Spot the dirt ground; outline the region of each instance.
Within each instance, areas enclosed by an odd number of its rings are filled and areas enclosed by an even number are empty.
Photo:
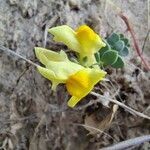
[[[13,150],[96,150],[109,145],[128,139],[142,135],[150,134],[150,121],[136,116],[119,107],[117,111],[110,127],[105,130],[105,133],[92,135],[84,128],[85,117],[91,114],[104,118],[104,113],[101,104],[98,104],[87,107],[82,107],[95,98],[91,95],[87,96],[85,101],[78,105],[82,108],[69,109],[66,104],[69,97],[63,85],[59,86],[56,93],[50,90],[51,83],[42,77],[35,68],[24,61],[4,52],[0,51],[0,145],[0,149]],[[111,0],[114,6],[108,0],[0,0],[0,44],[33,61],[38,63],[34,53],[34,47],[39,46],[58,51],[59,49],[67,50],[67,47],[53,41],[51,36],[46,34],[46,29],[54,26],[66,24],[76,29],[79,25],[86,24],[93,28],[95,31],[105,37],[112,32],[124,33],[130,40],[131,38],[130,33],[126,31],[126,26],[116,12],[119,8],[128,18],[134,30],[140,47],[144,52],[145,57],[149,58],[150,54],[148,41],[146,37],[148,33],[148,0]],[[108,68],[109,74],[107,78],[111,80],[111,84],[103,81],[99,86],[94,91],[108,93],[111,97],[116,93],[115,97],[120,101],[133,108],[150,116],[150,89],[150,73],[145,70],[141,64],[141,60],[137,56],[131,40],[131,44],[130,57],[126,59],[126,66],[121,70],[117,70]],[[146,143],[135,148],[137,150],[146,150],[150,149],[150,144]],[[115,6],[119,7],[118,9]]]

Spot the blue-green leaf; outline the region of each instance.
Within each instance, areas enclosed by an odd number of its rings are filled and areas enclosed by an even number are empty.
[[[126,38],[122,38],[124,39],[120,39],[126,44],[124,45],[127,45],[129,44],[129,40]]]
[[[107,42],[111,45],[114,45],[118,40],[119,42],[119,35],[115,33],[113,33],[107,38]]]
[[[118,52],[117,52],[113,50],[109,50],[107,51],[102,55],[101,60],[104,64],[105,65],[110,65],[116,62],[118,57]]]
[[[105,44],[107,45],[99,50],[100,58],[106,51],[111,50],[111,48],[109,44],[107,43]]]
[[[124,49],[125,45],[123,41],[120,40],[114,44],[113,49],[118,51],[118,52]]]
[[[95,53],[95,58],[98,63],[100,62],[100,54],[99,53]]]
[[[118,55],[117,61],[111,65],[112,67],[118,69],[116,68],[121,68],[125,66],[123,65],[125,65],[123,60],[120,55],[119,57]]]
[[[119,34],[120,39],[123,39],[124,37],[124,35],[123,34]]]
[[[129,54],[129,50],[128,47],[125,46],[124,49],[119,52],[119,55],[124,56],[124,57],[128,55]]]

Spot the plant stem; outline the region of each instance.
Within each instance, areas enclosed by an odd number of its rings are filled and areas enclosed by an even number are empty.
[[[133,109],[118,101],[104,96],[94,92],[91,92],[91,94],[101,99],[100,100],[101,104],[102,102],[101,98],[102,99],[106,99],[113,103],[114,103],[118,105],[126,110],[132,114],[134,114],[143,118],[148,119],[150,120],[150,117],[144,114]]]
[[[7,52],[22,59],[29,63],[30,64],[36,67],[37,67],[39,66],[30,60],[24,57],[9,49],[1,45],[0,46],[0,50],[5,51],[3,52]]]
[[[150,141],[150,135],[144,135],[146,136],[142,136],[134,138],[124,141],[118,143],[114,145],[104,148],[100,149],[101,150],[121,150],[126,149],[130,147],[142,144],[142,143]]]
[[[133,43],[136,51],[138,55],[141,59],[144,65],[147,70],[150,70],[150,66],[146,60],[143,56],[142,54],[142,50],[140,49],[137,41],[136,38],[133,28],[130,27],[132,26],[130,26],[128,18],[121,12],[120,14],[119,12],[119,15],[121,18],[125,23],[127,27],[127,29],[130,33],[133,40]]]

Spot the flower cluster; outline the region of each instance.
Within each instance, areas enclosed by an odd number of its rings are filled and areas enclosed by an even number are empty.
[[[97,66],[92,65],[96,63],[95,54],[97,52],[103,47],[105,47],[106,44],[102,41],[101,37],[97,34],[89,27],[87,25],[83,25],[74,31],[73,29],[66,25],[61,26],[54,27],[48,30],[48,32],[52,34],[54,36],[54,40],[57,42],[61,42],[68,46],[68,48],[74,51],[77,55],[77,59],[79,63],[77,63],[70,61],[66,53],[62,50],[58,53],[51,50],[48,50],[44,48],[38,47],[35,48],[35,52],[36,56],[45,67],[38,66],[37,68],[38,70],[41,74],[43,76],[52,82],[52,89],[55,90],[58,84],[62,83],[66,85],[66,88],[71,97],[68,102],[68,106],[73,107],[92,90],[95,84],[104,79],[106,72],[102,70]],[[83,60],[86,58],[86,61]]]

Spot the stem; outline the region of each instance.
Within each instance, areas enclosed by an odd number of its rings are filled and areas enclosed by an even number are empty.
[[[104,148],[100,149],[101,150],[121,150],[129,148],[129,147],[142,144],[142,143],[150,141],[150,135],[144,135],[146,136],[142,136],[131,139],[117,143],[117,144]]]
[[[146,43],[149,38],[150,29],[149,29],[144,40],[144,42],[142,48],[142,53],[143,53],[145,46]]]
[[[18,54],[11,50],[1,45],[0,46],[0,50],[5,51],[3,52],[7,52],[22,59],[28,63],[36,67],[37,67],[39,66],[30,60],[26,58],[25,58],[19,54]]]
[[[91,92],[91,94],[97,97],[102,99],[106,99],[113,103],[117,104],[118,105],[126,110],[131,113],[144,118],[147,119],[149,119],[150,121],[150,117],[133,109],[118,101],[104,96],[94,92]],[[103,102],[101,101],[100,101],[101,103]]]
[[[146,60],[147,59],[143,58],[142,51],[139,47],[138,43],[136,39],[136,37],[134,31],[131,27],[129,23],[129,21],[127,17],[122,13],[119,13],[119,15],[121,18],[125,23],[127,27],[127,29],[130,33],[133,40],[133,43],[136,51],[138,55],[141,59],[141,61],[142,61],[144,65],[147,70],[150,70],[150,66]]]

